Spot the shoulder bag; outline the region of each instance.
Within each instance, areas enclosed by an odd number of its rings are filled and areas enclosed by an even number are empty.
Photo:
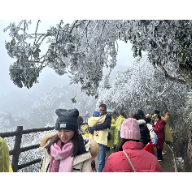
[[[123,149],[123,152],[127,158],[131,166],[134,171],[135,173],[136,171],[131,161],[125,151]]]

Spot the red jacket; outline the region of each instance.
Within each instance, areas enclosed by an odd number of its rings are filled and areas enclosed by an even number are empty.
[[[154,148],[151,140],[143,149],[144,150],[148,151],[149,152],[154,155]]]
[[[162,172],[162,169],[156,157],[150,153],[144,150],[143,149],[143,144],[140,142],[132,141],[129,141],[125,142],[123,146],[122,145],[123,150],[127,153],[133,165],[136,170],[136,172]],[[120,151],[115,153],[114,153],[109,156],[105,166],[103,170],[103,172],[133,172],[133,170],[127,158],[123,152],[124,151]]]
[[[159,121],[154,125],[153,124],[154,128],[155,129],[153,129],[156,134],[158,138],[158,141],[156,145],[155,146],[160,149],[164,148],[163,147],[163,145],[165,138],[165,127],[166,123],[161,120]]]

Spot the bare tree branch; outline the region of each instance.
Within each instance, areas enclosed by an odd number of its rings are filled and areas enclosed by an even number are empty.
[[[37,36],[36,35],[38,28],[38,27],[40,20],[39,21],[38,19],[36,28],[35,37],[36,37],[34,41],[34,46],[36,41]]]
[[[163,71],[165,75],[165,78],[171,81],[172,81],[179,83],[187,85],[185,84],[187,84],[186,81],[183,80],[178,78],[173,77],[170,75],[168,73],[162,65],[158,65]]]

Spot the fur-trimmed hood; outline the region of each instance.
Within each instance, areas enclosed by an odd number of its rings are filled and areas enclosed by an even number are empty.
[[[146,124],[146,121],[143,119],[139,119],[141,120],[137,120],[138,124],[141,125]]]
[[[88,138],[84,136],[82,136],[84,141],[86,142],[85,147],[86,151],[90,151],[90,153],[92,157],[96,157],[99,152],[99,145],[95,141]],[[47,140],[57,134],[57,132],[53,132],[51,133],[50,133],[46,135],[42,138],[40,143],[40,147],[44,147],[47,143]]]

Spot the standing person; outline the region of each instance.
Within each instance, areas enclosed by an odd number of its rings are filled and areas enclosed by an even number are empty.
[[[58,132],[51,133],[43,137],[40,144],[40,148],[43,155],[43,159],[42,166],[39,172],[95,172],[95,166],[94,157],[98,154],[99,148],[98,144],[94,141],[90,140],[91,139],[85,137],[78,133],[78,128],[77,119],[79,115],[79,111],[76,109],[67,110],[65,109],[56,109],[56,113],[58,117],[55,124],[55,128]]]
[[[156,125],[155,123],[155,125],[153,124],[154,129],[153,127],[153,129],[156,134],[158,138],[158,141],[156,145],[155,146],[157,149],[157,157],[158,161],[162,161],[163,157],[162,159],[162,153],[163,145],[165,138],[165,124],[166,124],[165,122],[161,120],[161,116],[159,115],[158,114],[155,118]]]
[[[13,172],[10,162],[9,149],[7,144],[5,140],[1,137],[0,138],[0,172]]]
[[[145,120],[144,116],[140,116],[139,114],[136,114],[132,117],[135,119],[136,119],[138,123],[140,128],[140,133],[141,135],[140,142],[144,143],[143,144],[143,148],[151,141],[150,136],[149,130],[146,124],[146,120],[145,122],[144,118]]]
[[[145,150],[143,150],[143,144],[139,141],[140,139],[140,129],[137,120],[133,119],[134,118],[129,118],[124,121],[121,127],[121,138],[120,143],[118,147],[118,152],[114,153],[109,156],[105,166],[103,170],[103,172],[133,172],[134,170],[137,172],[162,172],[162,169],[160,165],[155,156]]]
[[[173,142],[172,135],[170,129],[170,128],[167,122],[169,118],[168,110],[163,118],[163,116],[161,116],[161,120],[166,122],[165,129],[165,140],[166,144],[170,145],[170,142]],[[156,110],[155,109],[155,114],[160,115],[160,111]]]
[[[121,126],[123,122],[125,119],[125,113],[121,110],[120,110],[118,119],[116,120],[116,124],[114,138],[114,145],[117,146],[118,146],[120,139],[120,134]]]
[[[161,115],[161,120],[166,122],[165,129],[165,140],[166,144],[170,145],[170,142],[173,142],[172,134],[171,133],[170,128],[167,122],[169,118],[169,114],[167,111],[164,117],[162,116]]]
[[[111,117],[108,113],[107,115],[107,106],[104,104],[102,104],[99,106],[100,110],[100,118],[97,123],[93,127],[89,127],[89,134],[99,145],[99,152],[98,156],[99,164],[98,172],[102,172],[103,168],[104,168],[105,164],[106,151],[108,142],[108,134],[111,124]],[[91,117],[90,120],[91,122]]]

